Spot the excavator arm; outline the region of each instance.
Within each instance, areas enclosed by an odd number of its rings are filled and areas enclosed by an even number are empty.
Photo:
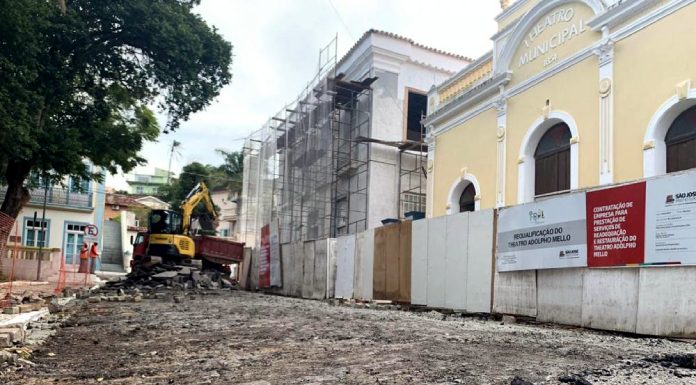
[[[212,216],[213,220],[217,218],[217,214],[215,209],[207,187],[203,182],[201,182],[191,190],[180,206],[183,218],[183,234],[189,234],[191,223],[191,216],[195,208],[200,202],[204,202],[206,208],[210,215]]]

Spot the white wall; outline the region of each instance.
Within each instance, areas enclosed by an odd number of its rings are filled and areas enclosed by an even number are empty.
[[[460,213],[452,215],[414,221],[412,226],[412,258],[411,303],[436,308],[446,308],[469,312],[484,313],[490,312],[493,292],[493,239],[494,213],[492,209],[470,213]]]
[[[63,249],[64,245],[64,241],[65,223],[68,222],[84,224],[92,224],[96,221],[94,211],[87,212],[81,211],[76,211],[60,210],[53,208],[47,208],[45,217],[49,224],[48,244],[47,247],[52,248],[58,248]],[[23,208],[18,216],[15,228],[22,237],[22,245],[24,241],[23,227],[25,218],[33,218],[35,211],[37,214],[37,220],[42,219],[42,207],[37,207],[28,206]],[[11,234],[16,237],[15,229]],[[99,229],[101,232],[101,225]]]
[[[336,261],[335,298],[353,298],[353,285],[355,265],[356,245],[356,235],[339,236],[336,241]]]

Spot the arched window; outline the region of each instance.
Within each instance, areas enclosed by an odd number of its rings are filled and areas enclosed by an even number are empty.
[[[475,201],[476,191],[474,185],[471,183],[469,183],[460,196],[459,201],[459,212],[470,212],[475,211]]]
[[[570,189],[570,141],[572,134],[567,124],[560,123],[553,126],[546,131],[540,140],[534,155],[535,161],[535,195],[537,196]]]
[[[672,172],[680,171],[696,167],[696,105],[681,113],[672,123],[665,136],[666,152],[666,172]]]

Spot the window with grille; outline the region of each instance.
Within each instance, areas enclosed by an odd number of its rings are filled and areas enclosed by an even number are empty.
[[[414,211],[419,212],[425,212],[426,202],[426,195],[417,193],[407,193],[402,194],[402,199],[401,203],[402,207],[402,215],[404,218],[406,213]]]

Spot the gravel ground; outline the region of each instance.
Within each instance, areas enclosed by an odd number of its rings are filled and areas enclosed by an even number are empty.
[[[204,296],[200,293],[177,303],[170,297],[136,303],[110,302],[86,303],[72,307],[71,316],[61,322],[62,326],[40,346],[34,346],[30,359],[37,365],[21,368],[0,366],[0,383],[21,384],[258,384],[506,384],[696,384],[696,366],[690,353],[696,352],[694,343],[673,340],[635,337],[548,325],[517,324],[503,325],[498,321],[456,316],[446,316],[433,312],[419,313],[391,310],[358,309],[315,301],[293,299],[238,291],[219,290]]]

